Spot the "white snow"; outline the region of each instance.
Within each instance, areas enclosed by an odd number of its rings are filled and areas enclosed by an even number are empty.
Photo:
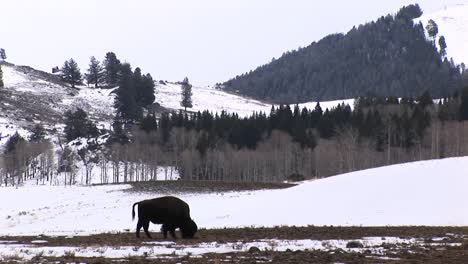
[[[461,1],[464,2],[456,5],[447,6],[443,9],[433,13],[423,15],[422,17],[416,20],[416,23],[422,22],[425,27],[430,19],[434,20],[438,26],[439,32],[438,36],[444,35],[447,45],[447,58],[453,58],[456,64],[465,63],[465,66],[468,62],[468,51],[466,48],[468,45],[468,1]],[[438,47],[438,37],[436,42]]]
[[[272,105],[267,103],[233,94],[220,90],[210,86],[204,87],[192,86],[192,94],[193,107],[186,109],[192,111],[202,111],[206,110],[219,113],[224,110],[229,113],[236,113],[241,117],[246,117],[251,115],[255,112],[263,112],[269,115]],[[155,102],[159,103],[161,106],[172,109],[184,109],[180,106],[181,96],[181,85],[172,83],[160,84],[156,84],[156,98]],[[348,104],[353,108],[354,99],[348,99],[344,100],[339,100],[323,102],[319,102],[323,111],[328,108],[330,109],[342,103]],[[306,107],[309,109],[314,109],[317,103],[316,101],[299,104],[300,108]],[[291,108],[295,106],[292,104]]]
[[[52,93],[64,94],[66,93],[62,86],[48,82],[44,80],[38,78],[31,75],[25,74],[15,68],[17,67],[6,65],[2,65],[3,76],[4,80],[4,84],[7,89],[13,89],[19,92],[45,93]]]
[[[101,117],[98,120],[102,120],[107,126],[110,122],[110,117],[114,112],[113,104],[114,100],[114,94],[112,94],[113,89],[96,89],[85,86],[80,86],[74,89],[55,84],[21,72],[14,66],[6,65],[2,65],[2,70],[4,74],[4,82],[6,89],[9,89],[15,93],[22,94],[29,94],[48,98],[49,106],[58,112],[63,113],[67,110],[74,110],[79,107],[86,111],[91,118]]]
[[[190,204],[192,216],[201,228],[280,226],[334,225],[339,226],[392,226],[409,225],[454,226],[468,225],[468,211],[466,207],[468,179],[468,157],[410,163],[366,170],[315,181],[309,181],[288,189],[204,194],[183,194],[179,196]],[[131,207],[134,202],[163,195],[156,193],[142,193],[124,192],[128,185],[115,185],[94,187],[26,186],[19,188],[1,188],[0,201],[8,201],[0,204],[0,235],[82,235],[107,232],[121,232],[135,229],[136,222],[131,220]],[[153,232],[159,230],[156,226],[152,225]]]

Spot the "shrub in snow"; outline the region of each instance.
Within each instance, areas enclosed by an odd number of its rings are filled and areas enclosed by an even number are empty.
[[[287,177],[287,180],[291,182],[296,182],[303,181],[305,180],[305,176],[301,174],[297,173],[295,173],[291,174],[291,175]]]

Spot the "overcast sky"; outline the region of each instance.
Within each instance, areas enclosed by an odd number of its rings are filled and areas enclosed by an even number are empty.
[[[268,62],[274,57],[278,58],[283,52],[305,46],[331,33],[346,32],[354,26],[368,22],[388,13],[395,13],[401,7],[416,1],[400,0],[381,1],[369,0],[338,1],[334,0],[317,1],[307,0],[276,0],[0,0],[0,46],[6,50],[9,61],[17,64],[28,65],[48,71],[54,66],[62,66],[65,59],[74,58],[79,64],[83,73],[88,67],[89,57],[94,56],[102,61],[107,51],[114,51],[120,60],[130,62],[133,67],[139,66],[143,72],[150,72],[153,78],[173,81],[182,80],[186,75],[195,85],[208,85],[223,81]],[[426,14],[466,0],[419,0],[418,2]]]

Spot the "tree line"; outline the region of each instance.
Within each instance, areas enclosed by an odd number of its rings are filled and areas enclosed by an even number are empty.
[[[252,182],[277,182],[293,177],[302,179],[319,178],[362,169],[418,160],[468,155],[468,87],[434,103],[429,91],[416,98],[374,97],[361,97],[356,99],[353,107],[343,104],[330,109],[323,110],[318,102],[314,109],[285,106],[272,107],[270,113],[255,113],[249,117],[241,118],[235,114],[202,112],[192,113],[183,111],[162,114],[159,118],[150,112],[138,122],[110,131],[98,130],[82,109],[66,113],[66,141],[70,143],[62,148],[57,163],[51,156],[51,144],[44,140],[40,127],[29,140],[22,139],[17,135],[10,139],[2,156],[3,165],[1,175],[3,184],[20,183],[25,179],[32,178],[48,182],[57,178],[58,173],[65,175],[65,183],[72,184],[78,182],[77,169],[80,162],[85,168],[82,183],[90,183],[91,174],[100,175],[101,183],[155,180],[160,169],[165,167],[168,179],[177,171],[183,180],[245,181]],[[80,146],[80,139],[87,139],[86,143],[75,152],[69,146]],[[106,138],[105,144],[99,144],[97,138]]]

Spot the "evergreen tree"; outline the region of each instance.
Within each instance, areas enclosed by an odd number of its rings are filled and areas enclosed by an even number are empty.
[[[311,127],[317,127],[320,121],[323,114],[323,111],[321,107],[319,102],[318,101],[314,109],[311,113],[310,117]]]
[[[424,110],[421,106],[416,106],[414,109],[412,116],[412,125],[418,140],[420,141],[423,139],[426,128],[429,127],[430,123],[430,114]]]
[[[142,97],[143,83],[143,79],[141,71],[142,70],[138,67],[136,67],[133,73],[133,82],[135,89],[135,98],[138,105],[142,106],[140,103],[140,101]]]
[[[97,88],[99,84],[103,81],[104,74],[104,70],[99,61],[93,56],[90,58],[90,62],[88,71],[85,75],[88,84],[94,84],[95,88]]]
[[[140,92],[140,97],[138,101],[139,102],[141,106],[146,106],[150,105],[154,102],[155,98],[155,86],[154,81],[151,75],[148,72],[148,74],[142,76],[142,84]]]
[[[183,108],[184,106],[185,112],[187,109],[187,107],[190,108],[192,107],[192,86],[189,82],[188,78],[186,77],[185,77],[182,83],[181,101],[180,103]]]
[[[130,142],[130,138],[129,137],[125,132],[123,128],[123,123],[119,120],[117,118],[113,120],[112,127],[113,130],[111,134],[111,138],[108,141],[108,143],[115,143],[126,144]]]
[[[64,131],[67,141],[71,141],[77,138],[81,137],[85,138],[86,137],[94,137],[99,135],[99,131],[94,123],[88,119],[87,113],[83,109],[79,108],[74,112],[69,110],[65,112],[65,127]]]
[[[335,129],[332,118],[332,114],[330,112],[327,108],[322,117],[317,125],[317,129],[319,132],[321,137],[326,139],[330,138],[334,135]]]
[[[434,40],[433,41],[435,47],[435,41],[438,34],[438,26],[435,22],[434,20],[430,19],[428,22],[427,26],[426,24],[426,29],[428,33],[429,37],[430,37]]]
[[[16,149],[17,145],[22,143],[26,143],[26,140],[17,132],[14,133],[7,141],[5,145],[4,153],[10,153]]]
[[[117,88],[116,92],[116,96],[115,100],[114,105],[117,111],[116,118],[120,120],[120,122],[124,124],[130,123],[141,120],[142,116],[142,111],[141,106],[138,105],[136,100],[137,96],[134,80],[134,76],[130,64],[124,63],[121,67],[121,71],[118,90]]]
[[[402,8],[401,8],[397,14],[397,18],[402,19],[406,20],[404,21],[409,21],[413,19],[421,17],[423,14],[423,12],[418,4],[413,4],[415,5],[409,5]]]
[[[141,125],[141,129],[148,133],[152,131],[158,130],[157,129],[157,123],[155,115],[153,113],[152,115],[148,114],[142,120]]]
[[[82,76],[79,68],[77,63],[71,58],[69,61],[65,61],[65,62],[62,68],[62,78],[65,82],[69,83],[74,89],[75,85],[80,84],[82,80]]]
[[[32,133],[29,139],[32,142],[39,142],[44,140],[46,133],[45,128],[40,124],[36,124],[38,125],[35,125],[32,131]]]
[[[416,143],[417,135],[416,136],[413,120],[414,119],[410,118],[409,113],[407,109],[404,109],[403,113],[400,118],[400,133],[398,133],[400,137],[400,143],[402,147],[407,148],[411,148]]]
[[[440,55],[443,57],[445,57],[447,54],[446,50],[447,46],[445,39],[445,37],[444,36],[440,36],[439,39],[438,44],[439,42],[440,51]]]
[[[136,68],[134,72],[134,81],[136,92],[136,100],[138,105],[142,107],[145,107],[152,104],[154,102],[155,98],[154,91],[154,86],[155,88],[154,82],[150,74],[142,75],[140,68]]]
[[[167,113],[163,113],[160,118],[159,125],[159,131],[163,145],[169,142],[171,126],[169,117]]]
[[[318,116],[322,116],[323,112],[323,111],[321,107],[319,102],[317,102],[315,108],[314,107],[314,112],[317,113]]]
[[[4,49],[2,48],[0,48],[0,59],[4,61],[7,59],[6,53]]]
[[[430,105],[433,105],[433,100],[429,92],[427,91],[425,91],[418,99],[418,103],[422,108],[423,110],[426,106]]]
[[[0,89],[4,88],[3,75],[2,67],[0,64]]]
[[[380,113],[377,109],[375,109],[373,115],[372,126],[368,127],[371,129],[371,134],[375,142],[375,147],[377,151],[382,152],[384,149],[385,138],[386,138],[384,134],[385,133],[384,124],[382,117]]]
[[[468,86],[462,90],[460,100],[461,98],[461,102],[459,110],[459,119],[463,121],[464,121],[468,120]]]
[[[114,52],[109,52],[107,53],[106,54],[105,59],[103,63],[104,67],[104,78],[108,86],[113,87],[115,87],[119,85],[119,75],[121,66],[121,62],[117,58]]]

